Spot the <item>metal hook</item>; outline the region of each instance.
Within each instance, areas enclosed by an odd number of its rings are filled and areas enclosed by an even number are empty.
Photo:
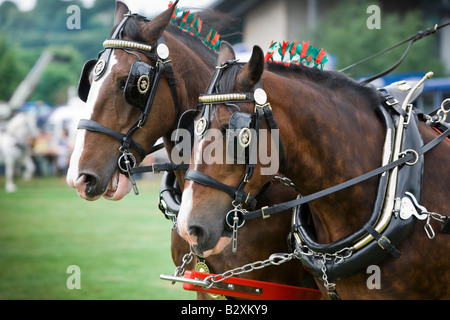
[[[431,215],[429,215],[427,219],[426,223],[424,227],[424,229],[427,235],[430,240],[435,238],[435,233],[430,223],[430,221]]]
[[[124,149],[120,151],[124,153],[119,157],[118,162],[118,166],[120,170],[124,173],[126,173],[132,185],[135,195],[139,195],[139,191],[136,182],[132,173],[131,174],[131,169],[135,167],[136,167],[137,163],[136,159],[133,154],[129,152],[125,149]]]
[[[236,206],[233,200],[234,209],[230,210],[227,214],[225,220],[226,220],[226,224],[231,228],[233,232],[232,237],[232,252],[235,253],[237,252],[237,237],[238,229],[243,226],[245,222],[244,217],[244,210],[240,204]]]

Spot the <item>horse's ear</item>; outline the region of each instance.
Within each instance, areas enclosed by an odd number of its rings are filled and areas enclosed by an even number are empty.
[[[220,46],[220,50],[218,59],[218,63],[220,64],[226,61],[233,60],[237,59],[236,58],[235,53],[233,47],[229,43],[225,41],[221,41]]]
[[[262,50],[259,46],[254,46],[253,49],[252,55],[248,63],[247,63],[239,74],[236,80],[236,88],[240,91],[246,91],[250,90],[257,84],[261,77],[264,70],[265,61],[264,58],[264,54]]]
[[[147,23],[145,25],[141,31],[146,39],[150,43],[154,43],[162,36],[164,31],[170,23],[174,11],[178,3],[178,0],[176,0],[170,7],[163,12]]]
[[[129,11],[129,9],[126,4],[120,1],[116,1],[116,6],[114,22],[114,27],[115,27],[123,20],[125,13],[126,15]]]

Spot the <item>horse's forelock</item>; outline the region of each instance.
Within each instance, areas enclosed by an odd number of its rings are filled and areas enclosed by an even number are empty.
[[[242,66],[237,64],[236,64],[224,70],[224,71],[220,80],[218,84],[218,92],[221,93],[233,92],[236,90],[234,89],[235,85],[236,79],[238,75],[242,70]]]
[[[142,25],[148,21],[145,17],[138,15],[136,15],[127,20],[127,21],[124,27],[122,35],[135,41],[144,43],[146,41],[143,36],[141,32],[141,29]],[[111,31],[111,35],[113,34],[115,30]]]

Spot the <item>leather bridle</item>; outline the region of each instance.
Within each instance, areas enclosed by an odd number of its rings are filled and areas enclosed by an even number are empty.
[[[101,52],[94,68],[94,77],[93,81],[97,81],[102,77],[110,58],[111,54],[114,49],[120,49],[137,56],[140,62],[139,56],[132,51],[135,51],[143,53],[150,58],[149,54],[156,54],[157,59],[154,67],[148,65],[149,75],[145,75],[143,86],[145,90],[140,92],[145,95],[145,101],[140,105],[136,106],[141,112],[139,117],[128,130],[125,134],[106,127],[93,120],[81,119],[78,125],[78,129],[84,129],[109,135],[121,143],[119,150],[121,153],[117,162],[120,172],[127,175],[133,185],[134,191],[138,195],[136,184],[130,170],[138,165],[135,156],[128,150],[133,149],[144,159],[146,155],[153,152],[160,147],[154,147],[148,152],[136,142],[132,138],[135,132],[146,124],[150,114],[160,79],[164,76],[167,78],[175,108],[176,118],[178,117],[180,110],[176,88],[176,82],[171,63],[172,62],[168,59],[169,51],[165,42],[164,34],[158,41],[155,48],[149,45],[127,40],[122,40],[122,34],[126,23],[129,18],[136,15],[129,13],[124,15],[123,19],[118,26],[110,39],[104,42],[104,50]],[[85,102],[91,85],[86,80],[86,66],[93,66],[92,60],[86,63],[81,76],[78,88],[80,98]],[[131,75],[131,68],[129,78]],[[128,103],[127,96],[125,96]]]
[[[198,140],[202,139],[209,125],[213,104],[229,104],[249,102],[255,104],[255,110],[253,114],[238,111],[234,113],[231,118],[246,118],[242,122],[246,125],[235,129],[239,130],[238,142],[245,150],[245,171],[240,181],[236,187],[227,185],[203,173],[193,169],[186,170],[185,179],[193,181],[200,184],[218,189],[226,193],[233,199],[232,203],[234,208],[226,214],[226,223],[231,228],[239,228],[244,224],[243,213],[243,206],[247,206],[253,210],[256,205],[257,199],[243,190],[254,174],[256,163],[249,162],[249,153],[255,149],[250,148],[250,139],[255,148],[258,144],[259,131],[262,127],[263,118],[267,120],[270,131],[278,129],[278,127],[273,116],[270,104],[260,82],[255,85],[253,92],[219,94],[217,93],[219,81],[221,80],[224,71],[232,67],[241,68],[245,64],[234,61],[227,61],[218,66],[206,94],[199,97],[199,106],[203,108],[194,127],[195,135]],[[283,157],[281,145],[280,147],[280,159]],[[253,136],[251,132],[256,133],[256,137]]]

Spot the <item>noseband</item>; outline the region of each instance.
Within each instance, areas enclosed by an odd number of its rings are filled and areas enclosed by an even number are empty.
[[[245,171],[239,183],[236,187],[227,185],[201,172],[192,169],[186,170],[185,179],[221,190],[226,193],[233,199],[232,203],[234,207],[226,216],[226,224],[236,232],[244,223],[243,214],[244,210],[242,206],[246,205],[253,209],[256,205],[256,199],[251,195],[244,192],[244,188],[253,176],[256,164],[249,161],[249,153],[254,151],[258,144],[259,130],[262,126],[264,117],[268,123],[270,130],[279,129],[273,116],[271,107],[267,100],[267,96],[260,82],[254,86],[254,92],[240,93],[231,93],[221,94],[217,93],[219,83],[225,70],[231,67],[241,68],[245,64],[235,61],[227,61],[218,66],[211,83],[206,94],[199,97],[200,106],[204,107],[194,127],[195,135],[198,140],[202,139],[209,125],[211,114],[212,105],[217,104],[227,104],[249,102],[255,103],[255,110],[253,114],[238,111],[233,113],[228,124],[230,129],[236,130],[240,133],[234,136],[245,154]],[[227,149],[234,146],[234,140],[227,137]],[[280,156],[282,159],[282,149],[280,144]]]
[[[103,133],[112,137],[121,143],[119,150],[122,154],[118,158],[118,167],[121,173],[127,174],[133,185],[134,191],[138,195],[136,184],[130,170],[138,165],[134,155],[128,150],[133,149],[144,159],[147,154],[143,147],[133,140],[132,137],[136,131],[144,126],[148,119],[156,93],[160,79],[164,75],[167,77],[177,117],[180,111],[176,89],[176,82],[172,67],[171,62],[168,58],[169,54],[169,50],[165,42],[164,34],[158,41],[156,48],[146,44],[122,39],[123,30],[128,19],[137,15],[127,13],[116,29],[111,38],[107,40],[103,43],[104,49],[99,55],[99,59],[89,61],[84,65],[79,82],[78,89],[78,93],[81,100],[86,103],[90,89],[89,76],[93,68],[93,81],[97,81],[102,78],[109,63],[110,57],[114,49],[120,49],[130,54],[134,54],[138,59],[131,67],[124,89],[124,97],[127,102],[135,107],[142,112],[140,116],[125,134],[116,131],[106,127],[92,120],[85,119],[79,120],[78,129],[85,129],[90,131]],[[157,56],[155,67],[152,66],[141,60],[135,52],[143,53],[151,60],[150,53]],[[152,149],[149,153],[153,152],[153,147]]]

